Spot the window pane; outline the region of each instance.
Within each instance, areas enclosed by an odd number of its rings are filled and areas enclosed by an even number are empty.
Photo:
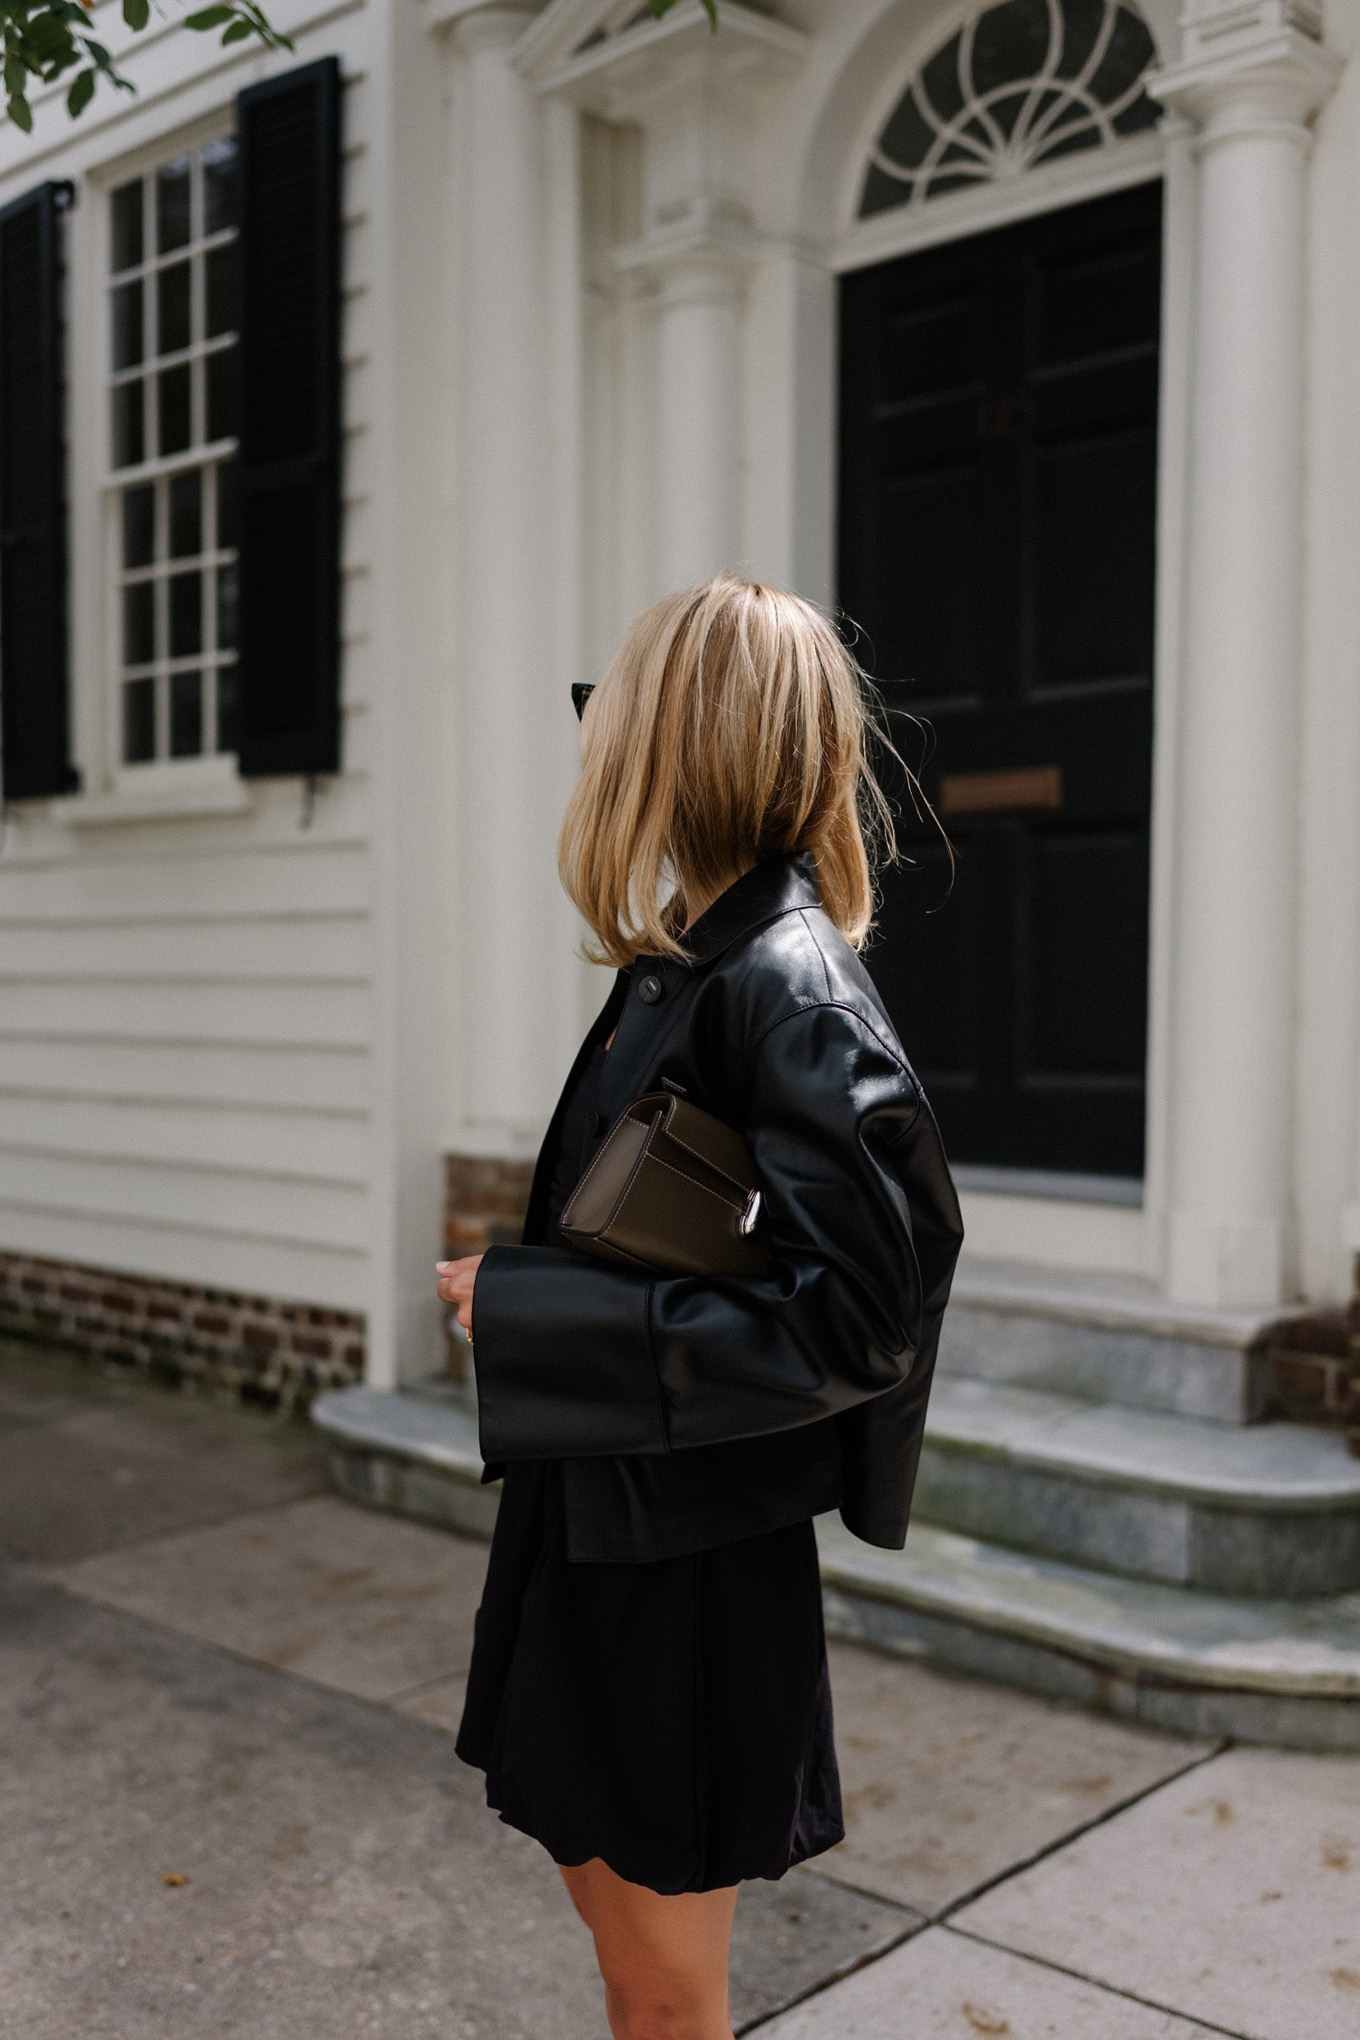
[[[191,442],[191,371],[189,363],[158,374],[158,453],[163,456],[186,450]]]
[[[155,757],[155,680],[148,677],[125,683],[123,690],[123,759],[127,763],[144,762]]]
[[[155,656],[154,603],[154,582],[144,581],[123,588],[123,663],[128,666],[151,663]]]
[[[143,383],[140,378],[118,386],[111,392],[112,416],[113,466],[119,468],[140,463],[144,457],[144,418]]]
[[[223,550],[235,548],[238,542],[237,518],[236,466],[233,461],[224,461],[216,468],[216,545]]]
[[[219,752],[235,751],[238,741],[238,709],[239,687],[237,668],[233,665],[219,668],[216,681],[217,703],[217,748]]]
[[[208,443],[234,436],[237,428],[236,349],[234,345],[205,357],[206,389],[206,436]]]
[[[236,649],[238,641],[237,609],[238,599],[238,569],[234,563],[218,569],[217,576],[216,630],[218,649]]]
[[[171,658],[193,655],[202,650],[202,579],[198,572],[173,576],[169,582],[169,648]]]
[[[112,367],[117,370],[137,365],[143,361],[143,281],[138,279],[114,290],[112,294]]]
[[[190,238],[190,165],[188,157],[181,157],[164,166],[156,176],[157,252],[162,254],[187,244]]]
[[[171,557],[185,557],[198,554],[202,550],[201,471],[196,469],[172,478],[169,485],[169,549]]]
[[[211,235],[235,224],[237,215],[236,142],[228,139],[207,145],[202,152],[205,218],[203,231],[205,235]]]
[[[191,264],[186,261],[160,271],[157,280],[157,352],[162,355],[178,351],[188,346],[191,338]]]
[[[136,488],[125,490],[122,497],[122,548],[123,566],[130,569],[150,565],[154,557],[155,525],[155,484],[146,484]]]
[[[208,339],[237,328],[236,287],[236,243],[230,243],[208,253],[205,259],[206,334]]]
[[[143,259],[143,207],[142,184],[139,180],[115,190],[111,199],[111,268],[114,273],[140,265]]]
[[[172,756],[196,755],[201,752],[203,731],[201,674],[197,671],[172,673],[169,683],[169,751]]]

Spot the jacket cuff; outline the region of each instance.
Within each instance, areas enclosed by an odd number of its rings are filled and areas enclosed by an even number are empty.
[[[474,1355],[482,1458],[489,1464],[514,1460],[664,1453],[668,1450],[660,1390],[651,1354],[648,1322],[651,1279],[624,1269],[607,1268],[567,1250],[496,1246],[485,1252],[477,1274],[473,1309]]]

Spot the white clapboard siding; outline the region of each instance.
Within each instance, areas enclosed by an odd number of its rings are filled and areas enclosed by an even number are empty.
[[[332,1048],[310,1041],[288,1047],[125,1042],[102,1035],[69,1037],[0,1035],[0,1084],[16,1095],[238,1106],[357,1114],[369,1111],[372,1061],[366,1048]]]
[[[0,1153],[65,1156],[229,1169],[365,1187],[368,1163],[368,1130],[366,1114],[301,1112],[259,1107],[83,1099],[0,1090]]]
[[[0,921],[60,916],[164,914],[182,918],[229,907],[231,913],[364,911],[370,906],[371,872],[366,842],[338,844],[295,829],[296,841],[279,844],[255,840],[250,833],[254,817],[241,817],[215,855],[200,850],[199,839],[207,825],[178,822],[139,827],[140,851],[136,857],[125,854],[122,841],[132,832],[119,829],[83,831],[72,855],[32,866],[0,859]]]
[[[226,977],[219,980],[90,980],[78,983],[0,982],[0,1036],[9,1033],[75,1032],[126,1039],[209,1042],[274,1042],[356,1047],[369,1044],[370,1010],[367,989],[312,982],[248,984]]]
[[[67,1201],[47,1209],[0,1202],[0,1226],[8,1249],[91,1267],[363,1312],[370,1307],[366,1253],[329,1240],[297,1245],[293,1241],[247,1235],[239,1237],[218,1227],[205,1230],[161,1222],[148,1223],[122,1214],[81,1211]]]
[[[0,923],[0,980],[38,978],[49,981],[146,976],[220,979],[227,974],[254,982],[269,978],[299,978],[340,983],[367,982],[367,917],[351,913],[326,917],[291,915],[240,917],[210,911],[200,919],[105,920]]]
[[[243,1239],[278,1240],[294,1245],[363,1248],[367,1235],[367,1198],[361,1187],[321,1183],[311,1178],[289,1179],[209,1166],[191,1168],[91,1158],[18,1154],[0,1150],[0,1218],[9,1206],[56,1213],[66,1210]]]
[[[372,644],[375,450],[371,421],[381,368],[372,288],[374,168],[369,145],[371,12],[359,1],[279,0],[278,24],[295,38],[294,57],[221,51],[217,37],[156,34],[128,42],[126,62],[140,89],[130,112],[102,96],[76,128],[65,122],[40,172],[0,170],[0,200],[40,174],[81,178],[81,222],[101,200],[97,184],[125,150],[174,149],[187,124],[224,109],[251,78],[335,52],[344,70],[344,303],[343,772],[308,792],[298,779],[253,784],[247,812],[61,829],[39,812],[19,819],[0,858],[0,1248],[281,1298],[367,1311],[374,1172],[370,720],[365,713],[382,649]],[[105,683],[100,622],[75,633],[77,703],[96,702]],[[74,292],[73,317],[104,316],[103,292]],[[110,758],[82,757],[86,785],[97,791]],[[103,338],[88,336],[72,359],[102,359]],[[77,447],[72,472],[97,487],[98,474]],[[8,134],[0,144],[0,167],[26,147]],[[73,516],[77,544],[92,528],[88,517]],[[96,729],[104,718],[85,709],[77,724]]]

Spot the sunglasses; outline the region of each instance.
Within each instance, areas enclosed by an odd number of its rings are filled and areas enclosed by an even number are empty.
[[[570,690],[572,703],[579,721],[582,719],[585,707],[594,689],[596,683],[573,683]]]

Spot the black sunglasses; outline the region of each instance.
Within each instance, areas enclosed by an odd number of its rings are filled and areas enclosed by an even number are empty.
[[[582,719],[585,707],[594,689],[596,683],[572,683],[570,691],[572,703],[576,713],[578,721]]]

